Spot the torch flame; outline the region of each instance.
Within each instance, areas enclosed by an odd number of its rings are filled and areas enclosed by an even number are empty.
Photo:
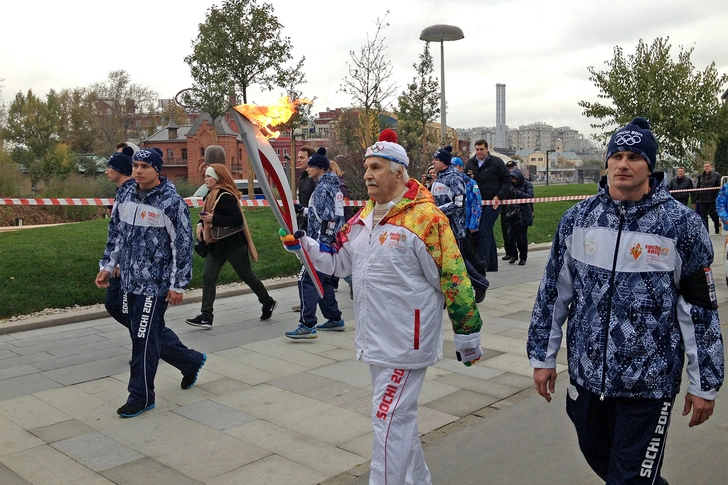
[[[244,116],[254,124],[260,128],[262,133],[268,138],[276,138],[280,135],[280,131],[274,131],[268,128],[281,125],[285,123],[290,119],[292,115],[298,111],[298,107],[303,104],[312,104],[308,99],[299,99],[291,101],[287,96],[279,97],[277,104],[270,106],[262,106],[250,104],[243,104],[235,106],[232,108]]]

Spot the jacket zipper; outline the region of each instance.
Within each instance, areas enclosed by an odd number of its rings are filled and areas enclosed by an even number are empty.
[[[606,321],[604,326],[605,334],[605,339],[603,355],[602,381],[601,386],[602,391],[600,395],[600,401],[604,401],[605,395],[607,364],[608,343],[609,337],[609,330],[611,318],[612,300],[614,292],[614,285],[616,277],[616,268],[619,252],[619,248],[626,211],[623,205],[620,204],[620,213],[619,226],[613,260],[612,271],[610,279],[609,291],[607,304]]]
[[[369,237],[367,249],[367,259],[365,267],[368,267],[371,253],[371,243],[375,225],[370,232]],[[362,344],[362,349],[357,356],[357,360],[361,360],[363,357],[364,350],[366,347],[367,333],[363,331],[364,341]],[[368,300],[365,297],[365,306]],[[366,295],[366,292],[363,293]],[[366,281],[366,279],[363,280]]]

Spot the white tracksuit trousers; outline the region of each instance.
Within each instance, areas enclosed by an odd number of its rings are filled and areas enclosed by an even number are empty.
[[[409,370],[387,368],[370,364],[373,387],[372,421],[374,432],[374,437],[369,485],[431,485],[431,475],[425,462],[417,425],[417,401],[428,368]]]

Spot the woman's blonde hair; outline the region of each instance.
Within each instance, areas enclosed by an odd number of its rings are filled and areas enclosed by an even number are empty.
[[[219,164],[213,164],[208,167],[212,168],[217,176],[218,184],[219,188],[223,189],[233,194],[236,198],[241,199],[243,194],[238,190],[234,181],[231,174],[225,165]]]
[[[338,176],[340,176],[344,173],[336,161],[330,160],[330,170],[336,174]]]

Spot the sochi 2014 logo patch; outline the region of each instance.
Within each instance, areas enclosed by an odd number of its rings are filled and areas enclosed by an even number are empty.
[[[642,248],[640,244],[636,243],[631,246],[629,251],[633,258],[636,260],[642,255]]]

